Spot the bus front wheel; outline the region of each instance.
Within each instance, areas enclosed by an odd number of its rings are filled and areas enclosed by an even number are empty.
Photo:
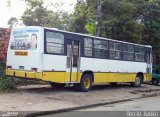
[[[142,79],[141,75],[137,75],[135,79],[135,82],[131,82],[131,86],[136,87],[140,87],[142,83]]]
[[[92,85],[92,79],[91,75],[87,74],[84,74],[79,85],[80,87],[79,86],[80,91],[85,92],[87,92],[91,89]]]

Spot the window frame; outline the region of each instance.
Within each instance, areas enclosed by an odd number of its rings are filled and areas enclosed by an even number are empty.
[[[80,49],[81,57],[92,58],[104,59],[113,60],[125,61],[138,62],[146,63],[145,57],[146,55],[146,51],[149,49],[151,52],[152,48],[147,47],[139,45],[128,43],[115,41],[113,40],[106,40],[102,38],[90,37],[91,36],[76,35],[75,37],[79,36],[78,37],[78,39],[76,38],[72,39],[74,40],[78,40],[82,43],[80,45],[81,51]],[[46,29],[44,29],[44,45],[43,43],[44,54],[57,55],[59,55],[66,56],[67,52],[66,51],[66,46],[67,40],[71,37],[73,37],[71,36],[76,34],[74,34],[68,33],[54,30]],[[46,33],[49,32],[50,32],[62,34],[64,37],[64,45],[63,43],[64,52],[62,53],[51,53],[47,52],[47,42]],[[106,41],[108,44],[108,50],[107,48],[108,53],[107,57],[95,57],[95,51],[94,44],[94,40]],[[118,59],[113,58],[115,59],[110,58],[110,42],[115,43],[121,44],[122,49],[121,52],[121,57],[122,58]],[[124,57],[123,46],[126,45],[132,45],[134,49],[134,54],[133,52],[134,60],[124,60],[123,55]],[[85,39],[88,38],[92,40],[92,56],[86,56],[85,53]],[[144,50],[144,60],[142,61],[136,60],[135,55],[136,55],[135,50],[136,47],[141,48],[145,49]]]
[[[122,49],[124,49],[124,45],[128,45],[128,46],[130,45],[133,46],[133,49],[134,49],[133,51],[133,60],[126,60],[124,59],[124,53],[126,53],[126,52],[125,52],[122,50],[122,59],[123,59],[123,61],[133,61],[134,62],[135,61],[135,45],[132,44],[123,43],[123,46]],[[128,52],[127,53],[128,53]]]
[[[109,45],[108,50],[109,54],[108,58],[111,60],[119,60],[123,61],[123,55],[122,57],[123,53],[123,43],[114,41],[109,41]],[[114,43],[121,44],[121,56],[120,54],[121,58],[120,59],[110,58],[110,43]],[[114,50],[114,52],[115,52],[115,51]]]
[[[146,54],[145,56],[146,51],[145,47],[139,46],[136,45],[134,48],[134,54],[135,58],[134,56],[135,62],[145,62],[146,64],[145,58]],[[144,54],[143,58],[144,60],[143,61],[137,60],[136,59],[136,51],[135,53],[136,48],[135,50],[136,47],[141,48],[145,49],[144,50]]]
[[[84,57],[90,58],[94,58],[94,51],[93,53],[94,50],[93,45],[94,47],[93,43],[94,45],[94,39],[91,37],[83,37],[83,49],[81,49],[83,52]],[[85,39],[91,39],[92,41],[92,48],[91,46],[92,50],[92,56],[86,56],[85,53]]]
[[[62,56],[66,55],[65,47],[67,46],[65,46],[66,44],[65,34],[62,32],[53,30],[45,29],[44,30],[44,52],[45,54],[56,55],[64,55]],[[47,36],[46,38],[47,34],[46,36],[47,32],[49,32],[58,33],[63,35],[64,39],[63,49],[64,49],[63,53],[53,53],[47,52]]]
[[[110,41],[106,40],[96,38],[93,40],[93,57],[95,58],[104,59],[108,59],[109,57],[109,42]],[[94,42],[96,41],[94,40],[103,41],[107,42],[107,47],[108,45],[107,52],[108,53],[106,57],[96,57],[95,54],[95,47],[94,46],[95,46]],[[101,49],[99,50],[103,50],[105,49]]]

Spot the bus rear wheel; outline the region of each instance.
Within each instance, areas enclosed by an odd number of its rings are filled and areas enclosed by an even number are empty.
[[[49,82],[52,87],[55,88],[61,88],[65,87],[65,84],[61,83],[59,83]]]
[[[131,86],[134,87],[140,87],[142,83],[142,76],[141,75],[137,75],[135,79],[135,82],[131,82]]]
[[[80,91],[85,92],[87,92],[91,89],[92,85],[92,79],[91,75],[87,74],[84,74],[79,85],[79,87]]]

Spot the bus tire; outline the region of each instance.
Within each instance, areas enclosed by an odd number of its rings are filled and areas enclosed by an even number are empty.
[[[135,79],[135,82],[131,82],[131,86],[134,87],[140,87],[143,81],[142,76],[141,75],[137,75]]]
[[[82,78],[80,84],[80,88],[79,86],[80,90],[80,91],[85,92],[87,92],[91,89],[92,85],[92,80],[93,82],[91,75],[87,74],[84,74]]]
[[[80,91],[80,84],[79,83],[75,83],[73,86],[76,91]]]
[[[60,88],[65,87],[65,84],[61,83],[59,83],[49,82],[52,87],[55,88]]]
[[[152,79],[152,84],[154,85],[158,85],[159,81],[157,79],[153,78]]]
[[[117,85],[117,82],[113,82],[109,83],[109,84],[113,86]]]

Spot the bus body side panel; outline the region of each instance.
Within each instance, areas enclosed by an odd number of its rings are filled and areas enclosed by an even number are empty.
[[[80,70],[84,72],[85,71],[87,70],[95,72],[94,73],[94,82],[97,83],[114,82],[135,82],[135,78],[137,74],[137,73],[142,72],[144,75],[144,81],[149,80],[146,76],[146,64],[145,62],[141,62],[123,61],[115,60],[105,59],[87,58],[82,57],[81,60],[81,66]],[[79,83],[80,81],[80,77],[78,81]]]
[[[136,62],[124,61],[123,66],[124,71],[131,72],[135,73],[135,74],[139,73],[143,73],[144,79],[142,80],[146,81],[149,81],[150,79],[151,78],[148,79],[146,72],[147,68],[147,64],[144,62]],[[136,77],[135,75],[134,79]]]
[[[43,76],[42,80],[55,82],[59,83],[63,83],[65,82],[66,72],[66,58],[67,60],[66,56],[57,55],[53,55],[45,54],[43,56]]]
[[[107,67],[107,63],[105,59],[101,59],[89,58],[82,57],[81,60],[81,66],[80,70],[83,71],[83,72],[88,70],[89,71],[93,71],[94,73],[94,82],[98,82],[96,83],[103,82],[107,82],[107,75],[106,73],[107,69],[106,65]]]

